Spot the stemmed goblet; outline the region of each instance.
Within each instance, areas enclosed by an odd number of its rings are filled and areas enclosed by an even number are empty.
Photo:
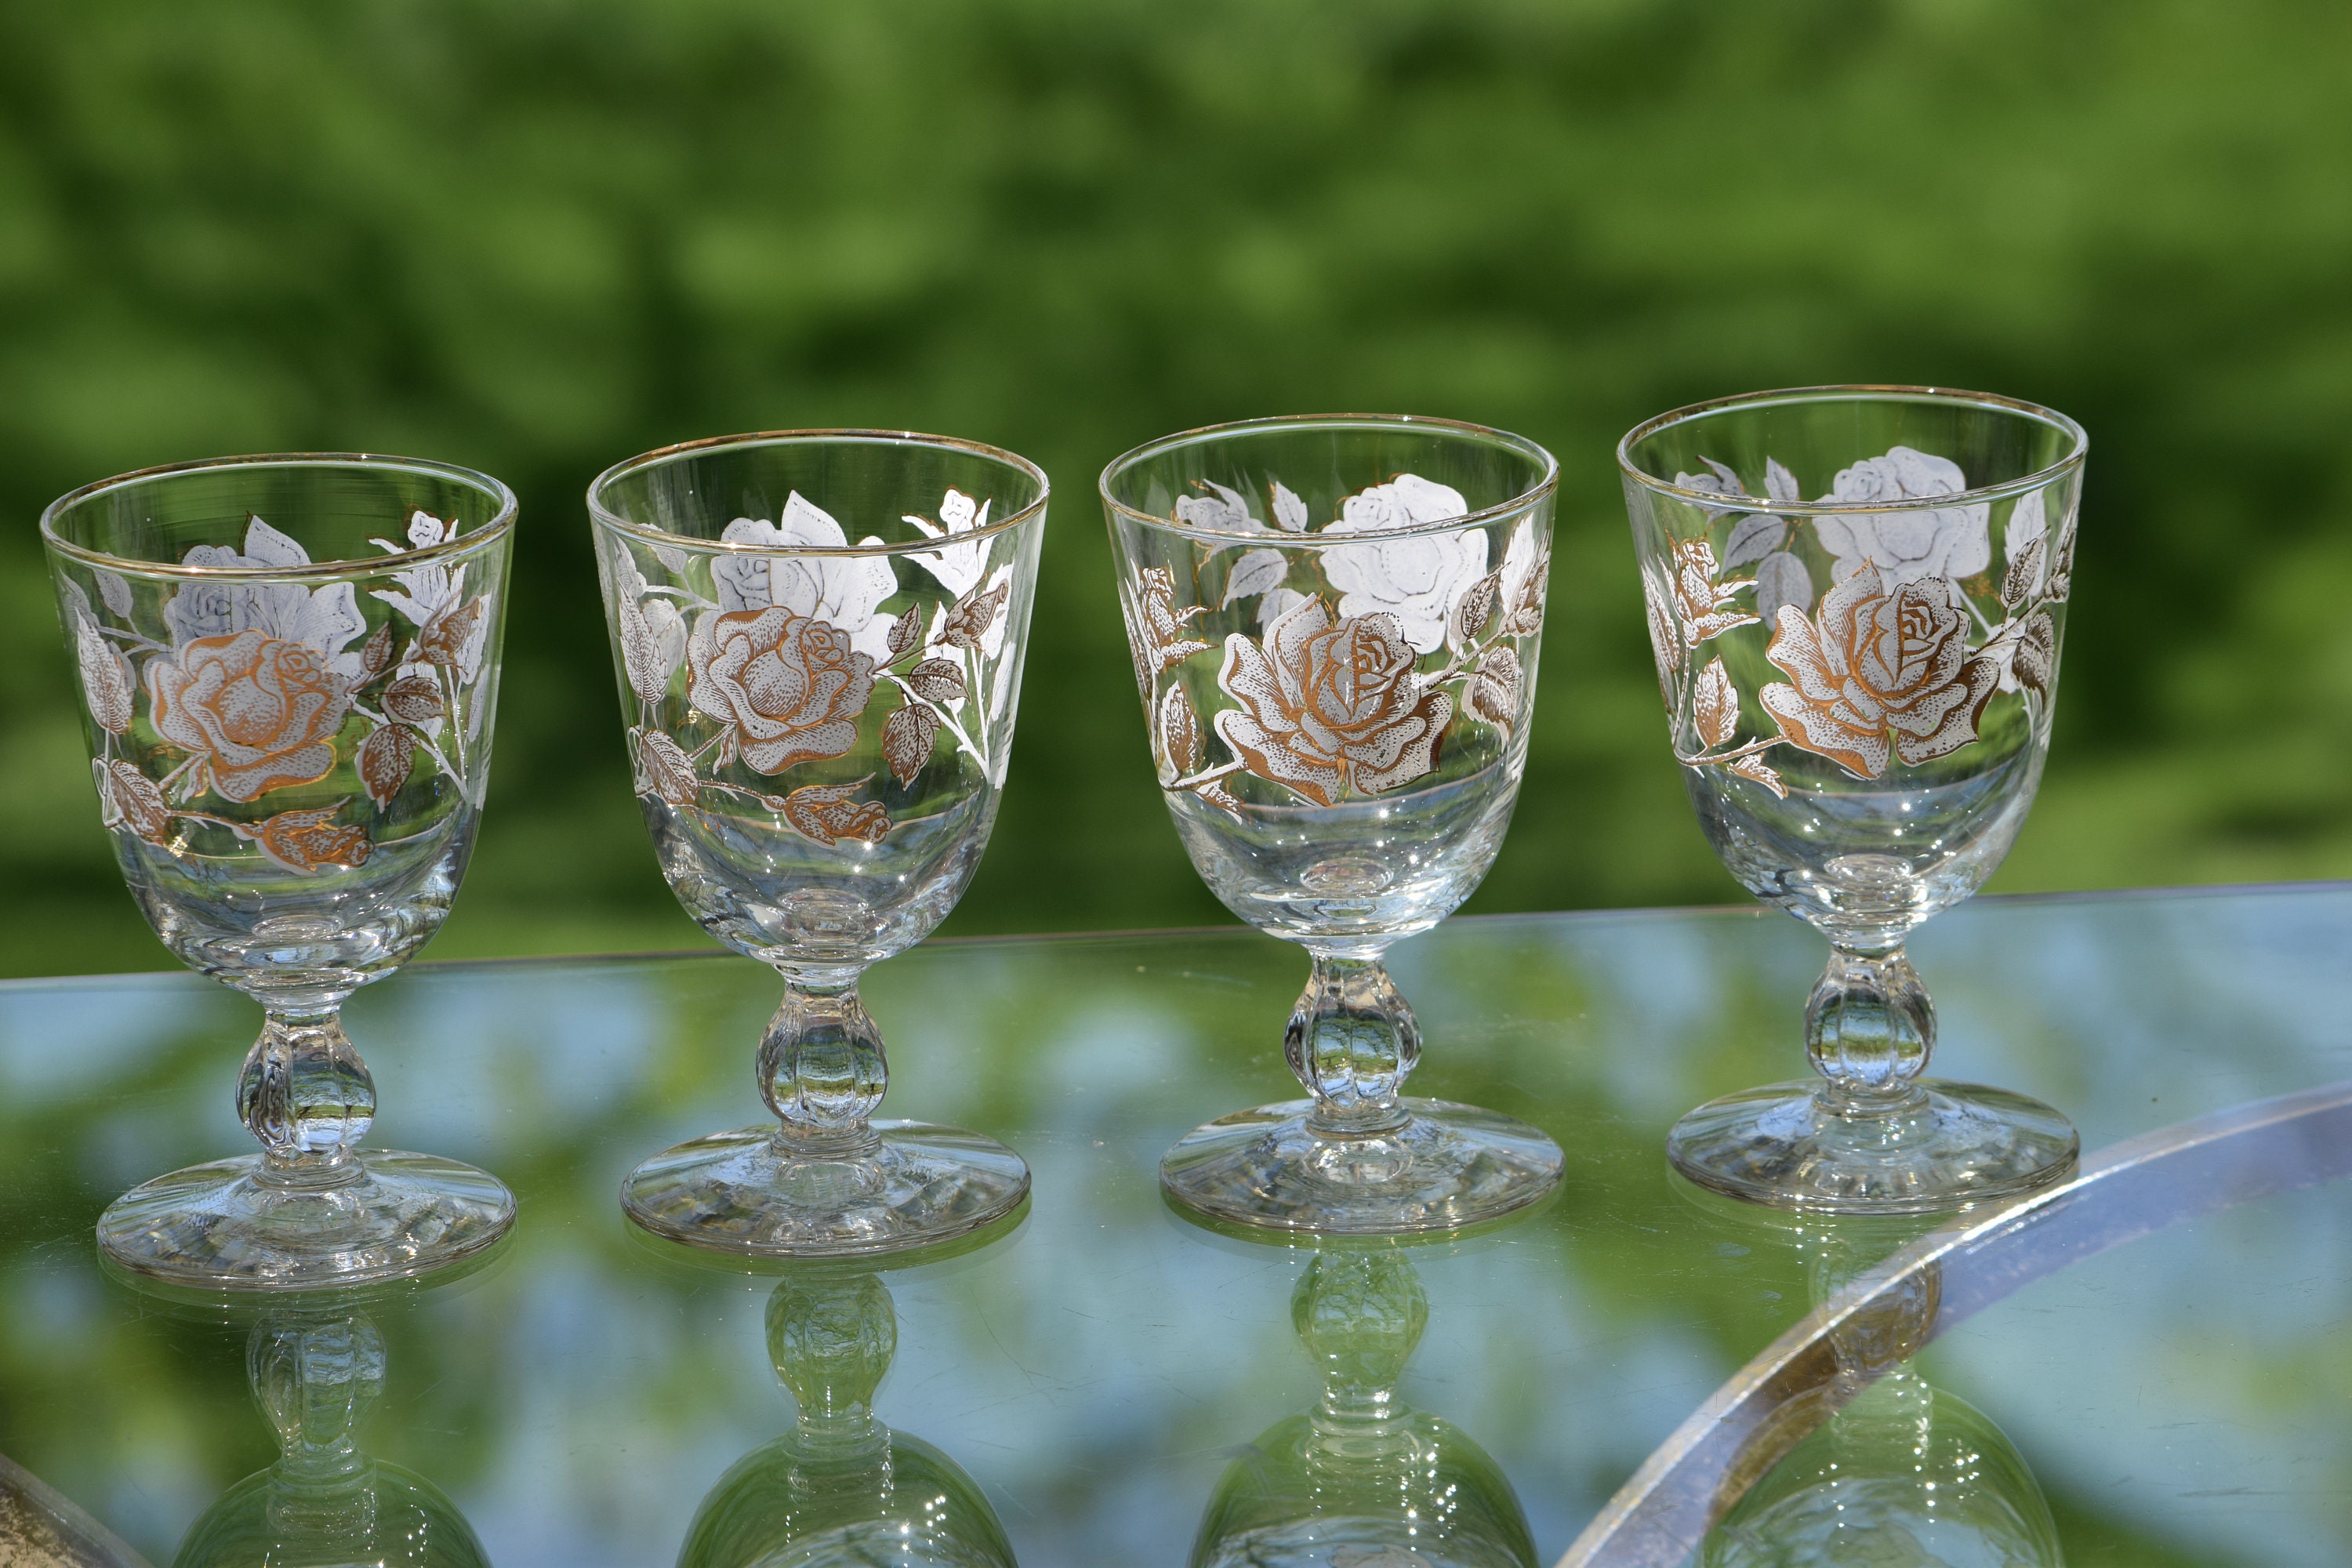
[[[1719,1099],[1683,1117],[1668,1139],[1671,1160],[1693,1182],[1760,1203],[1863,1212],[1920,1212],[2029,1190],[2063,1176],[2079,1151],[2074,1129],[2048,1106],[2004,1089],[1922,1079],[1935,1037],[1935,1012],[1903,945],[1911,929],[1974,892],[1995,869],[2024,822],[2046,755],[2072,573],[2085,435],[2055,411],[1996,396],[1923,388],[1855,386],[1760,393],[1661,415],[1627,434],[1618,452],[1672,740],[1704,832],[1742,886],[1825,933],[1833,952],[1808,1003],[1804,1037],[1820,1081],[1779,1084]]]
[[[916,1121],[869,1120],[887,1088],[884,1043],[857,993],[861,972],[919,942],[950,912],[980,861],[1006,772],[1048,487],[1043,471],[1010,452],[945,437],[866,431],[812,431],[716,438],[663,449],[621,463],[594,480],[588,497],[637,796],[665,876],[688,912],[721,942],[779,971],[786,994],[757,1049],[757,1082],[775,1122],[695,1139],[645,1162],[624,1184],[624,1208],[642,1226],[691,1245],[759,1255],[839,1255],[892,1251],[967,1233],[1012,1210],[1028,1191],[1028,1170],[1014,1151],[980,1134]]]
[[[126,1268],[185,1284],[266,1290],[415,1275],[487,1247],[512,1223],[513,1198],[493,1177],[431,1155],[357,1148],[375,1111],[373,1080],[338,1019],[351,993],[395,971],[446,919],[470,852],[488,778],[514,497],[491,477],[420,459],[320,455],[227,458],[143,470],[85,487],[51,504],[40,521],[67,638],[76,658],[98,798],[124,879],[159,937],[179,959],[262,1003],[267,1021],[239,1075],[236,1109],[263,1152],[169,1173],[121,1196],[99,1221],[100,1245]]]
[[[1244,921],[1307,948],[1313,969],[1285,1031],[1285,1059],[1313,1098],[1240,1111],[1196,1130],[1166,1153],[1162,1186],[1177,1201],[1229,1222],[1303,1231],[1385,1234],[1459,1228],[1535,1201],[1559,1180],[1561,1154],[1541,1132],[1498,1112],[1399,1093],[1422,1050],[1418,1023],[1381,962],[1393,942],[1432,928],[1473,891],[1498,853],[1524,768],[1549,557],[1557,465],[1533,442],[1475,426],[1396,416],[1269,419],[1212,427],[1155,441],[1109,464],[1100,480],[1152,758],[1178,834],[1210,889]]]

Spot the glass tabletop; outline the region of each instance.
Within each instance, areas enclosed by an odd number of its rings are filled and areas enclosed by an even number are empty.
[[[758,964],[720,955],[417,966],[352,1000],[346,1018],[383,1090],[373,1141],[476,1162],[514,1188],[521,1218],[487,1264],[460,1277],[290,1304],[167,1299],[101,1271],[90,1227],[115,1193],[173,1166],[241,1152],[226,1073],[257,1026],[252,1005],[190,974],[0,984],[0,1545],[47,1541],[46,1562],[646,1563],[1009,1562],[1025,1564],[1677,1563],[1717,1563],[2323,1564],[2352,1559],[2352,1218],[2332,1151],[2352,1146],[2333,1086],[2352,1077],[2352,889],[2320,887],[1976,901],[1925,927],[1911,950],[1940,1007],[1937,1073],[2013,1087],[2065,1110],[2084,1132],[2084,1178],[2033,1215],[1870,1225],[1801,1221],[1706,1198],[1668,1173],[1663,1136],[1699,1100],[1801,1071],[1800,1011],[1822,954],[1803,928],[1759,911],[1653,911],[1455,920],[1394,955],[1429,1043],[1412,1090],[1496,1108],[1541,1126],[1568,1154],[1557,1196],[1483,1233],[1416,1246],[1256,1241],[1190,1224],[1159,1196],[1159,1153],[1199,1121],[1283,1093],[1279,1030],[1307,966],[1297,950],[1238,930],[935,944],[877,968],[865,992],[894,1056],[887,1113],[959,1123],[1011,1142],[1035,1173],[1026,1209],[954,1251],[862,1267],[745,1268],[638,1237],[614,1199],[633,1163],[681,1137],[759,1119],[751,1054],[780,987]]]

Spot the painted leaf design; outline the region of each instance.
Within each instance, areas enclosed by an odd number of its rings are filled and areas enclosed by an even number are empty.
[[[668,695],[670,680],[687,657],[688,637],[683,617],[667,599],[654,597],[640,601],[624,597],[619,603],[618,616],[624,667],[631,688],[643,703],[658,703]]]
[[[370,797],[380,811],[388,807],[406,781],[411,771],[415,751],[413,732],[395,723],[375,728],[360,745],[356,759],[356,768]]]
[[[437,682],[425,676],[409,676],[395,681],[384,690],[383,700],[383,709],[392,718],[410,723],[428,723],[442,717],[445,710],[443,700]]]
[[[1456,605],[1453,621],[1453,629],[1457,645],[1467,646],[1484,632],[1493,617],[1501,585],[1502,573],[1498,570],[1483,577],[1470,587]]]
[[[2048,693],[2054,670],[2056,656],[2056,639],[2054,625],[2047,613],[2038,613],[2026,623],[2012,658],[2011,668],[2021,683],[2044,694]]]
[[[1281,584],[1286,576],[1288,562],[1279,551],[1269,549],[1254,549],[1245,552],[1234,562],[1228,574],[1221,607],[1229,606],[1238,599],[1263,594]]]
[[[2044,555],[2044,540],[2037,538],[2029,542],[2009,565],[2004,576],[2000,592],[2001,600],[2006,606],[2014,609],[2032,596],[2040,581]]]
[[[366,673],[371,677],[382,672],[393,660],[394,637],[392,625],[388,620],[369,638],[361,650],[361,659]]]
[[[1222,780],[1212,780],[1196,786],[1193,792],[1197,796],[1212,805],[1238,816],[1243,815],[1243,803],[1230,792]]]
[[[895,659],[914,646],[920,633],[921,605],[918,604],[910,606],[893,622],[887,636],[887,649],[890,659]]]
[[[1507,642],[1488,650],[1481,658],[1466,691],[1468,706],[1476,715],[1507,731],[1517,720],[1522,671],[1517,648]]]
[[[131,618],[133,607],[132,594],[127,581],[118,574],[103,568],[94,568],[92,574],[103,602],[110,612],[126,621]]]
[[[1800,499],[1800,486],[1792,472],[1776,459],[1767,457],[1765,469],[1765,483],[1768,495],[1776,501],[1793,502]]]
[[[698,799],[700,784],[690,758],[671,736],[659,730],[644,730],[637,734],[635,750],[639,794],[652,793],[672,805],[691,805]]]
[[[878,844],[892,826],[885,810],[878,803],[853,801],[850,797],[869,780],[863,778],[849,784],[804,786],[792,792],[782,802],[782,815],[793,828],[816,842],[829,847],[844,837]]]
[[[166,835],[172,815],[158,785],[129,763],[111,759],[94,764],[100,794],[102,819],[107,826],[126,826],[140,837],[161,843]]]
[[[1739,696],[1722,659],[1717,657],[1700,671],[1693,689],[1693,721],[1703,745],[1709,749],[1728,743],[1738,730]]]
[[[1728,770],[1769,788],[1776,796],[1786,798],[1787,788],[1778,773],[1755,755],[1739,758],[1727,764]]]
[[[1181,685],[1171,685],[1161,702],[1158,726],[1161,755],[1161,783],[1166,785],[1200,768],[1202,739],[1197,714],[1184,688]]]
[[[133,690],[121,658],[108,643],[94,622],[79,613],[74,616],[76,650],[83,689],[92,720],[112,734],[123,734],[130,729],[133,713]]]
[[[1271,510],[1278,526],[1286,531],[1298,532],[1306,531],[1308,524],[1307,508],[1302,499],[1276,479],[1272,485]]]
[[[1755,580],[1758,615],[1768,626],[1776,624],[1777,611],[1784,605],[1796,607],[1802,614],[1810,614],[1813,600],[1813,587],[1808,568],[1799,557],[1787,552],[1774,552],[1758,563]]]
[[[897,710],[884,724],[880,748],[891,773],[902,786],[910,785],[929,759],[939,729],[938,718],[928,706],[910,702]]]
[[[1760,513],[1743,518],[1734,526],[1727,542],[1723,565],[1727,569],[1757,562],[1780,549],[1788,533],[1788,525],[1780,518]]]
[[[930,658],[917,664],[906,678],[908,685],[922,698],[934,702],[959,701],[966,696],[967,687],[963,670],[956,661],[944,658]]]
[[[1005,582],[990,590],[966,595],[948,609],[940,637],[952,646],[976,649],[1002,610],[1010,592],[1010,582]]]

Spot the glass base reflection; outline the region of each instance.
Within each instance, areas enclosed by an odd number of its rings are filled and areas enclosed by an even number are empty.
[[[879,1121],[862,1125],[851,1138],[831,1141],[793,1136],[772,1123],[709,1135],[675,1146],[638,1166],[623,1185],[622,1203],[630,1218],[652,1233],[709,1250],[782,1257],[845,1257],[899,1251],[966,1235],[1010,1214],[1029,1192],[1029,1171],[1017,1152],[976,1132],[912,1121]]]
[[[1709,1101],[1684,1116],[1668,1135],[1668,1158],[1685,1177],[1717,1193],[1769,1206],[1859,1214],[1906,1215],[1944,1212],[1962,1204],[2014,1196],[2062,1180],[2076,1167],[2080,1137],[2063,1115],[2030,1097],[1986,1086],[1927,1079],[1894,1105],[1842,1109],[1817,1079],[1762,1087]]]
[[[1521,1209],[1545,1196],[1559,1181],[1563,1162],[1559,1146],[1537,1129],[1502,1113],[1449,1101],[1407,1097],[1394,1102],[1402,1117],[1390,1126],[1370,1130],[1323,1131],[1311,1121],[1316,1101],[1302,1099],[1238,1112],[1201,1126],[1167,1151],[1160,1168],[1163,1189],[1172,1200],[1202,1214],[1239,1226],[1317,1234],[1393,1235],[1458,1230]]]
[[[326,1181],[305,1166],[301,1180],[272,1179],[264,1155],[248,1155],[182,1169],[133,1188],[107,1207],[97,1226],[98,1243],[109,1259],[137,1274],[192,1288],[246,1290],[289,1290],[405,1279],[442,1268],[483,1252],[508,1232],[515,1217],[515,1199],[498,1179],[459,1162],[413,1152],[366,1149],[350,1154]]]

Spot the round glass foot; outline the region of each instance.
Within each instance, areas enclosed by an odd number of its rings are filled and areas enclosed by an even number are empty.
[[[1307,1125],[1313,1100],[1300,1100],[1240,1111],[1200,1127],[1168,1150],[1160,1167],[1163,1190],[1177,1202],[1217,1219],[1245,1226],[1323,1234],[1397,1235],[1460,1229],[1525,1206],[1548,1194],[1560,1179],[1564,1159],[1557,1144],[1535,1128],[1498,1112],[1446,1101],[1406,1097],[1397,1102],[1410,1118],[1392,1130],[1340,1135],[1319,1132]]]
[[[1668,1135],[1668,1154],[1675,1169],[1695,1183],[1733,1197],[1773,1206],[1863,1214],[1925,1214],[2028,1192],[2063,1179],[2074,1169],[2080,1150],[2078,1133],[2059,1112],[2028,1097],[1986,1086],[1926,1079],[1915,1102],[1885,1115],[1841,1113],[1824,1100],[1818,1079],[1767,1086],[1716,1100],[1685,1114]]]
[[[1013,1210],[1029,1190],[1029,1171],[1018,1153],[992,1139],[961,1130],[908,1121],[878,1121],[869,1123],[876,1141],[846,1152],[798,1151],[771,1124],[709,1135],[674,1147],[637,1166],[623,1184],[622,1204],[632,1221],[658,1235],[710,1250],[756,1255],[809,1257],[869,1255],[925,1246],[977,1229]]]
[[[495,1177],[461,1163],[414,1152],[364,1149],[351,1155],[358,1174],[338,1184],[281,1184],[258,1179],[265,1161],[257,1154],[192,1166],[149,1182],[120,1196],[102,1215],[96,1231],[100,1248],[123,1268],[186,1287],[238,1290],[294,1290],[343,1286],[422,1275],[479,1253],[508,1232],[517,1213],[514,1197]]]

